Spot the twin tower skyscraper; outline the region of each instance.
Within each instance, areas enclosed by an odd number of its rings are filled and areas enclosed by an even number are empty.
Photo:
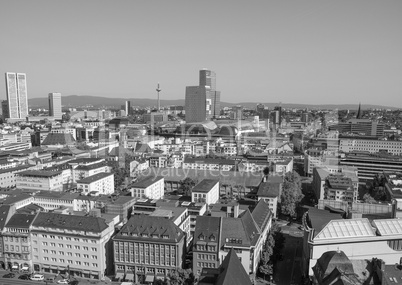
[[[27,89],[27,82],[25,73],[18,73],[8,72],[5,74],[6,78],[6,87],[7,101],[3,101],[2,104],[3,119],[25,120],[28,117],[29,111]],[[48,97],[49,107],[49,116],[50,116],[57,120],[62,120],[62,116],[61,93],[49,93]]]
[[[202,69],[199,73],[199,86],[186,86],[185,103],[185,109],[186,123],[202,122],[209,119],[217,118],[220,114],[220,91],[216,91],[216,76],[215,72],[206,69]]]

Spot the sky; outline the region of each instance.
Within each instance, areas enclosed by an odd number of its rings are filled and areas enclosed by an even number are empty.
[[[83,0],[0,0],[0,72],[19,72],[27,74],[28,98],[45,97],[51,92],[61,92],[62,96],[71,95],[92,95],[115,98],[129,98],[135,103],[135,98],[156,98],[156,86],[159,81],[162,88],[161,99],[184,99],[186,86],[198,85],[199,69],[206,68],[216,71],[217,90],[221,91],[221,100],[225,102],[249,102],[321,104],[373,104],[388,106],[402,107],[402,0],[376,0],[292,0],[241,0],[200,1],[152,0]],[[0,80],[0,99],[6,99],[5,80]]]

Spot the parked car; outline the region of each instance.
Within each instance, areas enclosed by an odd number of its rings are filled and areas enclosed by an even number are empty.
[[[15,276],[15,274],[11,272],[9,273],[8,273],[4,275],[3,274],[3,278],[14,278]]]
[[[54,283],[54,277],[48,277],[44,280],[48,283]]]
[[[43,281],[45,279],[44,276],[45,275],[39,274],[34,274],[30,276],[30,279],[34,281]]]
[[[18,279],[25,280],[29,280],[30,278],[31,277],[27,274],[22,274],[24,275],[20,275],[18,278]]]
[[[56,282],[58,284],[68,284],[68,280],[66,279],[61,279]]]

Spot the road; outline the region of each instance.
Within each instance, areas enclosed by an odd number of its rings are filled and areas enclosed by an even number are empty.
[[[285,239],[285,243],[283,248],[281,252],[283,257],[283,261],[278,261],[275,267],[275,271],[274,276],[275,284],[281,285],[298,284],[302,284],[301,260],[302,252],[302,247],[303,231],[297,228],[301,225],[295,223],[290,226],[285,225],[281,227],[281,231],[284,235]]]

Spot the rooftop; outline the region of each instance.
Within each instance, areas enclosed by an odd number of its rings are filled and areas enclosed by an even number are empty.
[[[115,175],[112,173],[99,173],[94,175],[93,175],[77,181],[77,183],[84,184],[89,184],[99,180],[107,177]]]
[[[208,193],[216,184],[219,184],[219,180],[209,179],[204,179],[196,185],[194,187],[192,190],[193,193],[196,192]]]
[[[36,170],[27,170],[25,171],[19,172],[15,175],[22,176],[39,177],[52,177],[57,176],[61,174],[61,171],[54,171]]]
[[[360,237],[367,237],[376,236],[376,235],[368,219],[350,219],[332,220],[316,235],[315,240],[326,239],[351,238]]]
[[[132,187],[133,188],[146,188],[159,181],[165,178],[162,176],[149,176],[144,179],[133,184]]]

